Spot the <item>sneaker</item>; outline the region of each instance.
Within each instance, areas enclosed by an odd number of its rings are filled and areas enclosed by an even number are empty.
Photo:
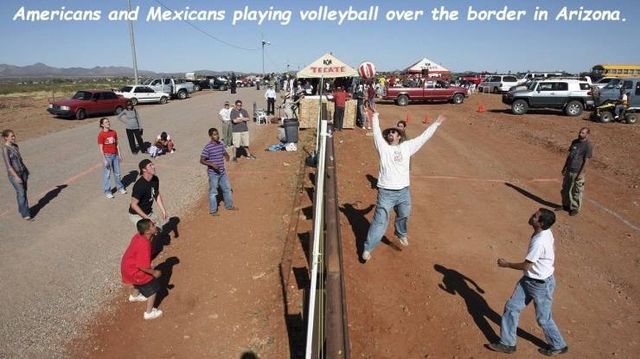
[[[249,159],[253,159],[253,160],[257,159],[256,156],[255,156],[252,154],[247,157]]]
[[[406,247],[407,246],[409,245],[408,238],[405,236],[397,236],[398,240],[400,241],[401,245]]]
[[[109,193],[105,193],[105,197],[109,199],[113,199],[114,197],[114,195],[112,193],[108,192]]]
[[[568,346],[564,346],[566,347],[560,349],[544,348],[539,348],[538,351],[542,354],[546,356],[553,356],[567,353],[568,351]]]
[[[130,294],[128,299],[130,303],[131,302],[140,302],[147,301],[147,298],[143,295],[140,293],[136,296],[134,296]]]
[[[27,217],[23,217],[24,220],[29,221],[33,221],[33,217],[29,216],[25,216]]]
[[[233,206],[235,207],[225,208],[227,210],[234,211],[238,211],[239,209],[240,208]]]
[[[121,188],[118,192],[121,194],[127,194],[127,190],[125,188]]]
[[[569,215],[572,216],[576,216],[579,212],[580,211],[576,210],[573,209],[569,211]]]
[[[213,212],[215,213],[210,213],[211,216],[215,217],[219,216],[219,213],[217,212]]]
[[[232,157],[232,162],[237,162],[237,157],[233,156],[235,157]]]
[[[364,250],[362,254],[362,258],[366,263],[371,257],[371,253],[369,251],[365,250]]]
[[[145,320],[150,320],[155,319],[159,317],[163,314],[162,310],[160,310],[154,307],[151,312],[147,313],[146,311],[143,316]]]
[[[514,353],[516,350],[516,346],[511,346],[505,345],[499,342],[495,343],[490,343],[487,347],[492,350],[498,352],[509,354]]]

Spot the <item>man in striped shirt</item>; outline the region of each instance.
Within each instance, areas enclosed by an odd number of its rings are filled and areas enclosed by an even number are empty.
[[[211,216],[218,216],[218,205],[217,201],[218,189],[218,185],[221,189],[226,210],[239,210],[233,204],[231,186],[225,169],[224,162],[229,160],[229,156],[225,149],[225,144],[220,141],[218,130],[214,128],[209,128],[208,133],[211,140],[203,149],[201,156],[200,163],[206,166],[209,179],[209,207]]]

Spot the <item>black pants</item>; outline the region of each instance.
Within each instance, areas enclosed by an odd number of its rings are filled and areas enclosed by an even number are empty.
[[[135,154],[139,152],[140,151],[144,152],[144,143],[142,137],[141,130],[139,129],[126,129],[127,136],[130,148],[132,153]],[[136,142],[137,140],[137,144],[136,146]]]
[[[342,131],[343,127],[343,121],[345,109],[344,107],[337,107],[336,105],[334,115],[334,121],[333,125],[335,130]]]
[[[272,115],[274,115],[275,103],[275,98],[267,98],[267,114]]]

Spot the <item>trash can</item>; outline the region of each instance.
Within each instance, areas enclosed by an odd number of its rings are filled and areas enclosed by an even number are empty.
[[[298,141],[298,133],[299,123],[297,120],[293,119],[284,119],[283,123],[283,127],[285,131],[285,136],[287,144],[288,143],[297,143]]]

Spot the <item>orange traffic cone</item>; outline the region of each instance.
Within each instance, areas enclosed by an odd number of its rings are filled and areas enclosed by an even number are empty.
[[[478,106],[477,112],[481,113],[486,112],[486,108],[485,108],[484,104],[480,103],[479,108]]]
[[[422,122],[424,123],[422,124],[426,124],[430,122],[431,122],[431,120],[428,114],[426,114]]]

